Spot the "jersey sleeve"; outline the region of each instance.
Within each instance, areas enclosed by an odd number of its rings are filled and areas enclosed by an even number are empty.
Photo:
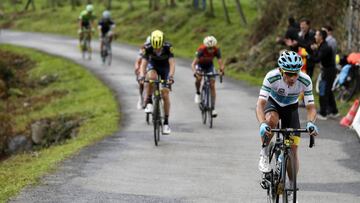
[[[305,105],[314,104],[314,98],[312,89],[313,89],[312,83],[310,79],[309,82],[310,80],[310,84],[308,86],[304,86],[304,101]]]
[[[218,48],[215,56],[218,58],[216,59],[221,59],[221,52],[220,48]]]
[[[259,99],[261,99],[268,100],[271,90],[271,84],[268,80],[267,78],[269,77],[269,72],[265,77],[263,81],[263,83],[261,87],[259,95]]]

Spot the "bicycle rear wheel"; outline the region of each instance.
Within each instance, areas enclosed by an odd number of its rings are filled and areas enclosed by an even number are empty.
[[[297,195],[297,184],[296,179],[295,160],[293,155],[290,151],[289,153],[285,158],[283,161],[282,169],[281,174],[282,174],[281,179],[284,190],[283,189],[282,198],[284,203],[296,203]],[[290,184],[290,180],[289,178],[290,176],[292,180],[292,184]]]

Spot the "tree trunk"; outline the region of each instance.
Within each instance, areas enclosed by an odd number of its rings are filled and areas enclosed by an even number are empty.
[[[222,3],[224,11],[226,22],[229,24],[231,24],[230,18],[228,12],[225,0],[222,0]]]
[[[174,0],[170,0],[170,7],[176,7],[176,1]]]
[[[134,10],[134,6],[132,0],[127,1],[129,2],[129,8],[130,10]]]
[[[107,10],[111,10],[112,8],[112,0],[108,0],[107,3]]]
[[[210,0],[209,4],[210,2],[210,11],[209,12],[210,16],[214,17],[215,16],[214,11],[213,0]]]
[[[247,25],[247,20],[242,8],[242,7],[239,0],[235,0],[236,2],[237,9],[240,15],[240,17],[244,24]]]
[[[25,6],[24,11],[27,11],[31,3],[31,5],[33,10],[35,10],[35,4],[34,0],[28,0]]]

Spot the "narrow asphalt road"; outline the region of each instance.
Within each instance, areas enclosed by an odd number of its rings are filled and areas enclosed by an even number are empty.
[[[122,127],[120,131],[93,146],[84,149],[77,155],[63,162],[57,171],[43,178],[40,185],[26,187],[19,196],[13,198],[10,202],[265,202],[265,191],[259,187],[260,174],[257,168],[260,145],[258,133],[258,125],[254,112],[258,91],[258,87],[250,87],[241,82],[225,80],[223,84],[217,84],[218,96],[217,109],[219,116],[215,119],[214,128],[210,129],[202,124],[198,107],[193,103],[194,85],[189,61],[177,59],[175,82],[171,96],[172,104],[170,123],[173,131],[170,136],[163,136],[158,147],[154,146],[151,126],[145,125],[144,112],[136,110],[137,94],[133,71],[133,64],[137,54],[137,48],[116,44],[113,49],[114,55],[113,66],[103,67],[97,54],[92,61],[83,61],[77,47],[77,40],[61,36],[3,31],[0,36],[0,42],[29,47],[70,59],[82,65],[96,75],[113,90],[120,104],[123,115]],[[358,137],[354,132],[340,127],[337,120],[318,121],[321,135],[317,138],[315,148],[308,149],[309,137],[304,134],[300,148],[299,202],[360,202],[360,146]],[[303,110],[301,122],[305,121]]]

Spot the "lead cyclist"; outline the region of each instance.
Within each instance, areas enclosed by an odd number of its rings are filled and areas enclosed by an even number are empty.
[[[283,51],[280,55],[278,62],[279,68],[277,68],[268,72],[263,81],[256,107],[256,112],[257,118],[260,124],[260,130],[261,141],[264,142],[265,136],[268,136],[267,142],[260,152],[259,170],[265,173],[270,172],[268,152],[268,145],[273,135],[271,133],[268,129],[276,128],[280,118],[281,120],[282,128],[300,128],[300,124],[298,110],[298,97],[301,92],[304,92],[304,97],[307,113],[307,122],[306,127],[310,133],[310,129],[315,129],[309,134],[314,136],[318,135],[318,129],[315,124],[316,116],[316,108],[314,102],[314,97],[312,91],[312,83],[310,77],[306,74],[300,71],[303,64],[300,56],[296,53],[292,51]],[[291,149],[295,159],[295,170],[297,175],[299,169],[298,148],[300,141],[300,134],[298,133],[291,137],[292,141]],[[292,184],[291,175],[291,168],[289,167],[288,175],[289,173],[290,184]]]

